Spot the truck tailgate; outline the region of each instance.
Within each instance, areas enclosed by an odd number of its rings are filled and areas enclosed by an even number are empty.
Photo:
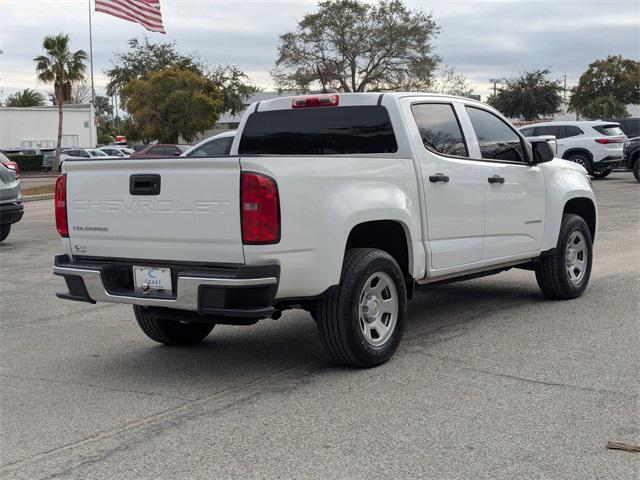
[[[241,235],[239,200],[240,170],[239,159],[235,157],[200,158],[181,157],[165,159],[144,159],[89,161],[66,161],[62,168],[67,174],[67,202],[70,243],[72,254],[85,256],[150,260],[244,263]]]

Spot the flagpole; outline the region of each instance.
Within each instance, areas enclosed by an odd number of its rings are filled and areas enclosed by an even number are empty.
[[[93,142],[93,129],[95,124],[94,119],[92,114],[95,108],[95,94],[94,81],[93,58],[92,33],[92,17],[91,0],[88,0],[89,29],[89,38],[90,46],[89,44],[90,64],[91,86],[91,96],[90,119],[89,128],[90,132],[90,136],[91,148],[95,146]]]

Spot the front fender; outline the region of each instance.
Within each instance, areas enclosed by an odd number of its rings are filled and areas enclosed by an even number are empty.
[[[547,187],[547,203],[545,228],[542,248],[543,252],[556,247],[565,206],[570,200],[577,198],[588,198],[593,204],[596,211],[596,226],[598,225],[597,216],[597,204],[595,195],[592,189],[590,180],[586,171],[583,167],[572,162],[555,158],[552,162],[539,165],[543,170]]]

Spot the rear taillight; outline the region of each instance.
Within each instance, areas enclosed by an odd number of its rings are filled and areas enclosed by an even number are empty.
[[[55,195],[54,199],[55,205],[55,213],[56,227],[59,234],[63,237],[68,237],[69,235],[67,215],[66,190],[67,179],[66,175],[62,175],[57,178],[55,186]]]
[[[615,137],[611,138],[601,138],[595,139],[595,142],[602,144],[622,143],[625,142],[625,137]]]
[[[241,190],[240,195],[242,239],[244,244],[262,244],[277,243],[280,239],[280,223],[278,191],[276,181],[265,175],[253,172],[242,172],[241,177]]]
[[[20,179],[20,169],[18,163],[14,161],[5,161],[1,163],[5,166],[5,167],[15,171],[16,173],[16,179]]]
[[[292,108],[326,107],[329,106],[339,106],[339,95],[327,95],[325,96],[301,97],[292,99]]]

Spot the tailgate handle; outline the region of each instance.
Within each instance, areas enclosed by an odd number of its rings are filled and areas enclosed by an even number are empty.
[[[161,188],[161,178],[159,174],[135,174],[130,176],[130,195],[159,195]]]

